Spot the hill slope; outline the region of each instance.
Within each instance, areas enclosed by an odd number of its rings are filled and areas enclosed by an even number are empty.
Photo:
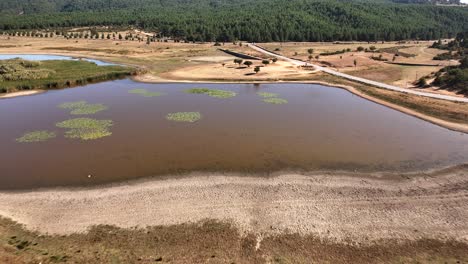
[[[288,1],[278,0],[82,0],[78,1],[64,0],[5,0],[0,2],[0,9],[3,13],[0,17],[0,30],[22,30],[65,27],[109,25],[114,26],[135,26],[143,29],[157,31],[163,35],[181,39],[205,41],[215,40],[222,41],[244,40],[253,41],[294,41],[375,40],[427,39],[435,39],[443,37],[453,37],[457,33],[468,29],[468,8],[410,4],[401,4],[383,0],[378,1],[360,0],[345,1],[335,0],[292,0]]]

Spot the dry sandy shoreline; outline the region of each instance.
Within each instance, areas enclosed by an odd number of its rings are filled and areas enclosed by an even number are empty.
[[[339,173],[320,174],[307,176],[295,174],[281,175],[269,178],[259,177],[212,175],[200,175],[183,178],[142,180],[119,185],[88,188],[38,190],[25,192],[0,192],[0,215],[24,224],[26,228],[49,234],[68,234],[87,231],[91,226],[105,224],[124,228],[162,225],[163,226],[202,221],[208,219],[231,222],[243,232],[263,235],[295,233],[343,242],[348,241],[364,243],[385,239],[408,240],[426,239],[453,240],[468,243],[468,164],[440,171],[380,178],[373,175],[352,176]]]
[[[13,97],[26,96],[33,95],[45,92],[44,90],[28,90],[26,91],[20,91],[16,92],[8,93],[1,95],[0,94],[0,99],[15,98]]]

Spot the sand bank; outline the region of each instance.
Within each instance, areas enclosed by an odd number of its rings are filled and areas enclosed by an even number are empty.
[[[45,92],[44,90],[29,90],[25,91],[21,91],[15,92],[10,93],[0,94],[0,99],[12,98],[21,96],[25,96],[32,95]]]
[[[437,172],[388,176],[376,175],[351,175],[344,173],[323,173],[309,176],[292,174],[268,178],[251,176],[195,175],[182,178],[148,179],[118,185],[87,188],[38,190],[25,192],[0,192],[0,214],[23,224],[29,229],[54,234],[67,234],[87,231],[89,227],[101,224],[113,225],[124,228],[182,224],[210,219],[231,222],[243,232],[261,234],[272,234],[295,233],[340,241],[356,241],[362,243],[384,239],[416,240],[424,238],[445,240],[450,239],[468,242],[468,165]]]

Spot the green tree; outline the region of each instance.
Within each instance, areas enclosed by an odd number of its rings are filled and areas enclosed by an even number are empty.
[[[245,65],[249,67],[254,63],[251,61],[245,61],[244,64]]]
[[[262,64],[264,64],[266,66],[271,63],[270,62],[269,60],[262,60]]]
[[[241,59],[236,59],[238,58],[234,59],[234,63],[239,65],[240,66],[243,62],[243,60]]]
[[[254,69],[255,74],[256,73],[260,72],[260,66],[256,66]]]

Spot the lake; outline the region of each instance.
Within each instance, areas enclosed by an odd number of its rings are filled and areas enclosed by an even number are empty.
[[[108,66],[117,65],[115,64],[102,61],[86,58],[79,58],[67,56],[58,55],[38,54],[0,54],[0,60],[5,60],[9,59],[20,58],[26,60],[35,61],[56,60],[83,60],[96,63],[96,65],[101,66]]]
[[[23,189],[54,186],[75,186],[99,184],[151,176],[178,175],[193,172],[207,172],[236,173],[262,176],[277,172],[299,172],[304,173],[320,170],[337,170],[371,172],[390,171],[412,171],[443,167],[468,161],[468,135],[448,130],[394,110],[363,99],[342,89],[318,85],[285,83],[277,84],[145,84],[126,79],[61,90],[54,90],[38,95],[0,100],[0,118],[2,135],[0,139],[0,189]],[[84,140],[65,137],[67,131],[55,124],[68,119],[86,117],[102,120],[113,120],[112,135],[93,140]],[[109,108],[92,115],[71,115],[70,110],[58,107],[62,103],[84,101],[90,104],[102,104]],[[43,142],[23,143],[15,141],[25,133],[33,130],[47,130],[56,133],[56,137]],[[191,94],[184,91],[191,88],[219,89],[238,93],[234,98],[217,98],[202,94]],[[166,119],[167,114],[177,112],[199,112],[202,118],[194,123],[178,122]],[[264,102],[257,92],[276,93],[278,98],[288,100],[286,104],[272,104]],[[128,93],[134,89],[145,89],[149,92],[159,92],[162,96],[146,97],[136,93]]]

